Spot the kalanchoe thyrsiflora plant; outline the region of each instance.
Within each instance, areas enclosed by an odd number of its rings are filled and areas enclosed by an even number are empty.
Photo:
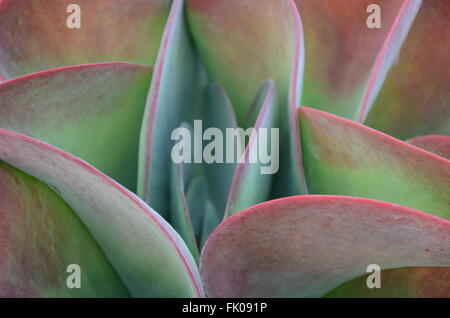
[[[382,28],[369,28],[366,23],[369,0],[138,0],[134,1],[70,0],[44,1],[0,0],[0,215],[0,297],[105,297],[109,296],[244,297],[363,296],[450,297],[450,3],[446,0],[379,0]],[[275,174],[260,174],[261,163],[177,163],[172,160],[172,132],[179,127],[192,131],[196,120],[222,131],[236,127],[278,128],[279,168]],[[381,266],[382,288],[367,288],[366,268],[372,263]],[[75,1],[80,9],[81,28],[67,28],[67,7]],[[81,270],[81,288],[67,287],[68,265],[77,264]],[[257,145],[254,138],[249,138],[244,155],[250,155]]]

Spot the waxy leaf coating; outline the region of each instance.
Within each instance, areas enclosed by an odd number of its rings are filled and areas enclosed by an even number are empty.
[[[186,246],[170,225],[163,220],[161,216],[150,208],[136,196],[85,162],[45,143],[17,133],[0,129],[0,159],[50,185],[75,212],[99,245],[132,296],[149,297],[190,297],[203,295],[195,263]]]
[[[411,28],[407,38],[402,48],[396,64],[389,72],[377,99],[364,123],[369,126],[395,137],[404,140],[417,136],[431,134],[450,135],[450,109],[449,105],[450,93],[450,61],[449,57],[450,47],[450,2],[445,0],[436,0],[434,1],[424,1]]]
[[[312,194],[330,194],[354,196],[386,201],[423,211],[446,219],[450,218],[449,200],[450,196],[450,161],[430,153],[355,122],[313,109],[302,107],[299,112],[303,151],[303,159],[308,186]]]
[[[97,64],[65,67],[41,72],[0,83],[0,127],[21,133],[51,144],[85,160],[132,191],[136,191],[139,136],[147,91],[152,71],[150,67],[126,63],[103,63]]]
[[[127,297],[129,293],[94,239],[80,220],[73,211],[55,192],[42,182],[0,161],[0,297]],[[70,274],[66,270],[72,263],[80,267],[80,288],[69,289],[66,281],[71,281]]]
[[[154,74],[148,95],[147,104],[144,116],[140,139],[140,147],[138,173],[138,195],[146,201],[162,215],[167,218],[169,212],[170,198],[170,152],[172,143],[171,138],[172,131],[180,126],[183,121],[189,121],[193,113],[200,87],[199,69],[196,56],[185,25],[183,6],[184,0],[174,0],[162,40],[154,70]]]
[[[384,269],[417,266],[450,266],[450,222],[421,212],[389,203],[359,198],[331,196],[297,196],[262,203],[240,212],[228,219],[217,228],[208,239],[204,247],[201,260],[201,274],[207,295],[213,297],[319,297],[343,283],[364,274],[368,265],[377,264]]]

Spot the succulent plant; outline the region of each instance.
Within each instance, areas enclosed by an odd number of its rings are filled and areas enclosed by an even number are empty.
[[[366,24],[368,0],[115,0],[64,0],[52,1],[0,0],[0,237],[0,297],[375,297],[450,297],[450,2],[446,0],[377,0],[382,13],[382,28],[369,28]],[[181,127],[191,132],[196,120],[222,131],[234,127],[279,128],[280,170],[274,174],[260,174],[261,163],[172,162],[172,131]],[[366,284],[367,266],[375,263],[381,267],[382,287],[370,289]],[[75,1],[81,9],[81,28],[67,28],[68,6]],[[81,288],[69,288],[67,267],[76,263],[81,270]],[[246,145],[244,156],[249,156],[257,147],[253,133]]]

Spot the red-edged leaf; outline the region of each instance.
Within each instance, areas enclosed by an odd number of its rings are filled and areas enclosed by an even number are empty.
[[[138,155],[139,135],[148,87],[151,76],[151,68],[135,64],[121,63],[105,63],[99,64],[65,67],[33,74],[0,83],[0,127],[22,133],[51,144],[87,161],[131,190],[136,191],[137,170],[136,166]]]
[[[450,136],[432,135],[428,135],[426,136],[421,136],[413,138],[407,141],[409,143],[415,146],[436,154],[446,159],[450,160]]]
[[[201,272],[207,295],[214,297],[312,297],[321,296],[344,282],[366,273],[367,265],[377,264],[384,269],[415,266],[450,266],[450,222],[415,210],[388,203],[359,198],[328,196],[298,196],[268,202],[252,207],[237,214],[227,220],[214,231],[205,245],[201,260]]]
[[[45,1],[3,0],[0,4],[0,68],[0,74],[6,78],[10,78],[47,69],[70,65],[100,62],[125,61],[153,65],[157,54],[163,29],[168,15],[170,0],[135,0],[131,2],[127,0],[104,1],[98,0],[72,0]],[[68,6],[72,4],[79,5],[81,28],[70,29],[66,23],[74,11],[67,12]]]
[[[287,103],[291,85],[303,71],[293,72],[296,63],[303,64],[301,24],[295,6],[290,0],[276,1],[267,0],[251,1],[230,0],[226,1],[204,0],[187,0],[187,10],[190,28],[200,53],[213,80],[223,85],[230,98],[235,109],[237,120],[240,125],[246,122],[246,116],[254,98],[262,84],[268,79],[273,79],[283,105]]]
[[[0,297],[127,297],[128,293],[125,287],[98,245],[86,228],[70,207],[52,190],[48,186],[32,177],[0,161]],[[80,288],[69,288],[65,281],[72,282],[73,272],[69,265],[78,265],[80,272]]]
[[[355,196],[391,202],[426,212],[444,218],[450,218],[449,200],[450,196],[450,161],[415,147],[365,126],[343,118],[316,110],[303,107],[299,109],[300,125],[302,135],[303,157],[307,180],[310,191],[314,194],[333,194]]]
[[[141,132],[138,172],[138,194],[162,215],[167,217],[170,203],[170,167],[171,161],[170,154],[172,145],[171,136],[172,131],[180,126],[183,121],[189,122],[194,113],[196,102],[202,84],[199,75],[200,71],[195,53],[185,24],[183,6],[184,0],[174,0],[164,33],[154,72],[149,94]]]
[[[132,296],[186,297],[203,295],[195,263],[185,244],[174,230],[154,211],[136,196],[85,162],[45,143],[20,134],[0,129],[0,159],[30,174],[51,186],[75,212],[99,245]]]
[[[395,18],[378,55],[376,59],[374,67],[369,79],[368,84],[359,107],[358,122],[363,123],[369,112],[383,85],[385,79],[390,69],[397,61],[400,50],[416,17],[422,2],[422,0],[405,0],[399,10]]]
[[[299,135],[297,131],[297,119],[294,114],[296,106],[300,104],[303,78],[304,52],[302,24],[294,2],[290,0],[275,1],[269,0],[250,1],[230,0],[225,1],[203,0],[187,0],[187,11],[189,25],[194,39],[211,78],[222,85],[229,95],[236,114],[238,125],[245,127],[252,124],[249,120],[253,100],[262,84],[270,78],[274,81],[277,93],[277,99],[275,103],[276,126],[280,128],[281,143],[280,152],[288,154],[280,164],[280,172],[275,178],[275,196],[307,193],[302,170]]]
[[[318,1],[302,0],[296,0],[297,5],[304,24],[305,34],[305,47],[306,53],[304,91],[302,105],[316,108],[336,114],[351,119],[357,119],[358,111],[364,92],[369,84],[367,96],[371,99],[375,96],[379,86],[394,59],[398,54],[402,41],[410,26],[420,5],[421,0],[402,0],[398,1],[384,0],[374,2],[370,0],[322,0]],[[369,28],[367,22],[374,13],[371,7],[374,3],[380,7],[381,28]],[[374,74],[372,82],[370,77],[373,72]],[[369,99],[365,104],[369,104]]]
[[[270,129],[274,126],[275,118],[274,104],[276,96],[275,87],[273,81],[268,81],[261,89],[260,95],[256,103],[260,105],[255,107],[260,111],[253,130],[250,136],[244,152],[241,155],[234,174],[229,193],[225,215],[225,219],[239,211],[261,202],[267,200],[270,190],[272,175],[278,171],[279,167],[279,130],[273,131]],[[261,163],[261,154],[270,155],[270,162]]]
[[[365,122],[369,126],[393,136],[405,140],[416,136],[432,134],[450,135],[450,109],[449,105],[450,91],[450,59],[448,53],[450,49],[450,2],[445,0],[438,0],[434,1],[424,1],[415,21],[403,46],[397,63],[388,74],[383,87]]]

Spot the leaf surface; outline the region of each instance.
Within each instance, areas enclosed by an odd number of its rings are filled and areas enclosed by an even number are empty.
[[[299,109],[305,170],[309,188],[312,194],[332,194],[362,197],[390,202],[423,211],[446,219],[450,218],[449,200],[450,196],[450,161],[430,153],[367,127],[343,118],[316,110],[303,107]]]
[[[36,179],[0,161],[0,297],[128,297],[128,292],[94,239],[72,209],[52,190],[48,186]],[[71,264],[79,265],[80,272],[79,280],[81,288],[69,288],[66,282],[75,283],[77,279],[70,279],[74,270],[66,271]]]
[[[49,143],[87,161],[132,191],[136,191],[137,164],[140,128],[144,111],[147,90],[151,77],[151,68],[135,64],[123,63],[103,63],[99,64],[66,67],[46,71],[18,78],[0,83],[0,127],[18,132]]]
[[[400,53],[397,64],[389,72],[377,99],[364,123],[369,126],[395,137],[404,140],[412,138],[416,136],[433,134],[450,135],[450,108],[449,104],[450,94],[450,60],[447,55],[450,50],[450,22],[449,18],[450,12],[450,2],[443,0],[424,1]]]
[[[71,65],[104,62],[122,61],[138,63],[146,65],[153,65],[158,51],[163,30],[169,12],[170,0],[135,0],[131,2],[127,0],[104,1],[98,0],[79,0],[75,2],[70,0],[44,1],[3,0],[0,4],[0,69],[0,74],[6,79],[53,68]],[[73,9],[67,12],[67,7],[72,4],[80,6],[80,16],[81,28],[70,29],[67,25],[67,21],[72,22],[73,14]]]
[[[162,40],[149,93],[141,131],[140,142],[138,172],[138,195],[146,201],[162,215],[167,218],[170,202],[170,184],[171,148],[172,142],[170,134],[184,122],[188,122],[192,119],[202,83],[200,76],[200,70],[195,52],[189,37],[185,23],[183,7],[184,0],[174,0]]]
[[[390,67],[398,54],[403,40],[409,29],[421,4],[421,0],[401,0],[397,1],[385,0],[374,2],[370,0],[323,0],[319,1],[301,0],[295,0],[304,24],[305,44],[305,64],[304,89],[302,105],[315,108],[357,121],[361,107],[368,108],[379,90],[387,71]],[[372,22],[377,13],[373,8],[374,3],[379,6],[381,28],[369,28],[367,24]]]
[[[0,159],[50,185],[75,212],[99,245],[132,296],[141,297],[187,297],[202,296],[203,292],[194,260],[181,238],[163,218],[132,193],[85,162],[45,143],[17,133],[0,128]]]
[[[330,196],[297,196],[262,203],[240,212],[228,219],[213,232],[205,245],[201,260],[201,273],[206,292],[210,297],[316,297],[321,296],[343,283],[364,274],[369,264],[378,264],[384,269],[417,266],[450,266],[450,222],[421,212],[389,203],[358,198]]]

